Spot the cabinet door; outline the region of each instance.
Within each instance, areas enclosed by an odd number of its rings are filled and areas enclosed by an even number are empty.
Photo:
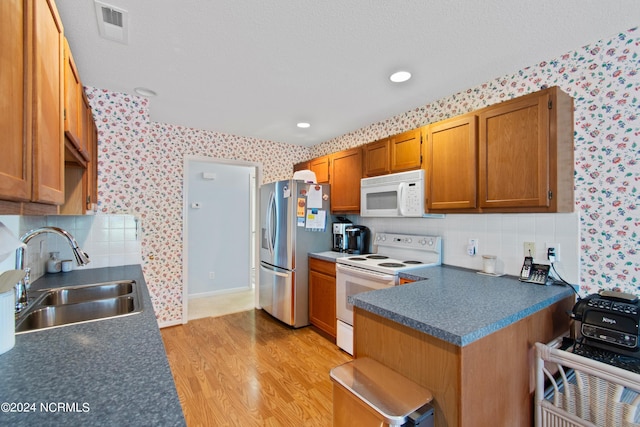
[[[36,202],[56,204],[62,204],[64,200],[64,144],[63,103],[64,99],[63,68],[63,27],[53,0],[33,2],[34,12],[33,60],[34,72],[33,102],[34,107],[33,136],[33,189],[32,200]]]
[[[87,132],[88,146],[90,157],[90,161],[87,170],[87,186],[89,193],[87,197],[87,210],[94,210],[97,208],[98,196],[98,141],[97,130],[90,106],[87,104],[87,115],[88,127]]]
[[[426,128],[426,142],[425,149],[427,182],[426,186],[427,200],[427,207],[428,211],[476,208],[477,178],[477,119],[475,115],[472,114],[458,117],[433,124]]]
[[[390,172],[390,151],[389,147],[390,141],[388,137],[374,142],[370,143],[363,146],[363,176],[368,177],[387,174]]]
[[[313,171],[316,175],[317,183],[330,183],[330,156],[323,156],[309,161],[309,170]]]
[[[397,172],[418,169],[422,166],[421,129],[415,129],[390,137],[390,168],[391,172]]]
[[[294,172],[302,170],[308,170],[309,168],[309,162],[307,161],[293,165],[293,170]]]
[[[335,264],[330,262],[309,258],[309,318],[311,323],[335,339],[336,335],[336,291]]]
[[[27,35],[29,31],[25,25],[28,21],[30,0],[1,0],[0,6],[0,71],[0,118],[0,129],[2,129],[2,154],[0,158],[0,199],[6,200],[27,201],[31,200],[31,140],[29,112],[30,112],[26,88],[26,83],[28,79],[28,70],[25,68],[28,42]]]
[[[64,113],[64,122],[65,136],[70,139],[78,150],[82,139],[82,130],[80,114],[81,110],[79,92],[80,81],[70,49],[66,38],[65,37],[64,62],[64,90],[65,94]]]
[[[71,144],[71,153],[76,159],[77,163],[83,164],[90,160],[88,149],[87,132],[87,116],[86,112],[88,105],[84,91],[68,42],[65,37],[64,64],[64,91],[65,95],[64,110],[64,123],[65,137]]]
[[[358,147],[333,154],[331,161],[331,211],[338,213],[360,213],[360,181],[362,177],[362,149]]]
[[[502,208],[549,207],[549,114],[550,96],[547,90],[500,104],[482,111],[479,115],[480,134],[479,139],[479,203],[482,208]]]

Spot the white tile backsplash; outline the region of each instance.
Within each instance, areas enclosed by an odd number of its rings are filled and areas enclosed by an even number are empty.
[[[135,264],[141,264],[140,235],[139,219],[131,215],[97,215],[75,216],[15,216],[0,216],[0,220],[18,237],[32,229],[44,226],[56,226],[68,231],[76,240],[81,248],[89,255],[91,262],[85,266],[77,266],[71,249],[64,239],[54,234],[44,234],[36,237],[29,242],[27,250],[27,264],[32,270],[31,276],[34,281],[44,274],[46,261],[49,257],[50,252],[59,252],[59,259],[73,259],[73,269],[86,269]],[[15,255],[0,263],[0,272],[15,268]]]
[[[425,218],[362,218],[358,216],[348,216],[352,222],[369,227],[373,235],[377,232],[389,232],[413,234],[431,234],[443,236],[443,263],[445,264],[478,270],[482,269],[482,255],[497,255],[496,272],[512,275],[519,275],[524,256],[523,242],[534,242],[536,246],[535,262],[547,263],[545,249],[545,243],[560,243],[560,259],[555,266],[562,278],[573,284],[579,284],[579,250],[580,246],[579,225],[579,212],[562,214],[448,214],[443,219]],[[478,255],[468,256],[466,250],[470,237],[479,239]]]

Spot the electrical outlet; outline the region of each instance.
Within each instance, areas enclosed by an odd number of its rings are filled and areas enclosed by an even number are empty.
[[[209,272],[209,279],[215,279],[215,272]]]
[[[524,256],[527,257],[529,256],[535,258],[536,251],[535,248],[535,243],[533,242],[524,242],[523,247]]]
[[[472,238],[470,238],[468,242],[467,250],[467,254],[471,256],[477,255],[478,251],[478,246],[479,242],[478,239]]]
[[[560,260],[560,247],[559,243],[545,243],[545,253],[546,259],[551,261],[551,257],[553,256],[554,258],[553,262],[559,262]]]

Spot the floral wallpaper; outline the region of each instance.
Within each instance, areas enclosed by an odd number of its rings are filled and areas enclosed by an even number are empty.
[[[576,50],[475,87],[351,133],[312,147],[312,157],[355,146],[474,110],[548,87],[557,86],[574,98],[575,191],[576,205],[581,211],[581,290],[587,294],[602,289],[618,288],[633,293],[640,293],[640,126],[640,39],[638,29],[634,28],[609,39]]]
[[[196,155],[258,163],[262,165],[262,182],[270,182],[289,176],[293,164],[309,158],[309,149],[305,147],[151,122],[149,118],[149,102],[146,98],[87,87],[86,92],[92,107],[98,130],[98,212],[105,214],[131,214],[141,219],[141,251],[144,273],[151,292],[155,311],[161,325],[181,322],[182,316],[182,181],[184,155]],[[274,157],[274,151],[282,154]]]
[[[640,215],[637,210],[640,200],[640,124],[638,120],[640,88],[640,37],[634,28],[608,39],[523,69],[323,143],[311,148],[195,129],[149,121],[148,99],[86,87],[99,131],[99,211],[103,213],[128,213],[141,217],[143,269],[153,297],[155,311],[161,325],[181,322],[182,312],[182,158],[187,154],[262,163],[263,183],[288,177],[294,163],[361,144],[555,85],[575,98],[575,168],[576,206],[581,212],[581,289],[587,293],[617,285],[623,290],[635,293],[640,292]],[[283,155],[273,157],[274,150]]]

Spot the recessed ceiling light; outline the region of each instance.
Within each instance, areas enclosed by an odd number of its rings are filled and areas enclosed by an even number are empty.
[[[390,76],[390,80],[393,82],[397,83],[404,82],[410,79],[411,77],[411,73],[406,71],[397,71]]]
[[[310,123],[304,122],[299,122],[298,124],[297,122],[297,127],[300,128],[309,128],[311,126]]]
[[[157,96],[157,93],[154,91],[150,89],[142,87],[137,87],[133,89],[136,93],[142,96],[149,97]]]

